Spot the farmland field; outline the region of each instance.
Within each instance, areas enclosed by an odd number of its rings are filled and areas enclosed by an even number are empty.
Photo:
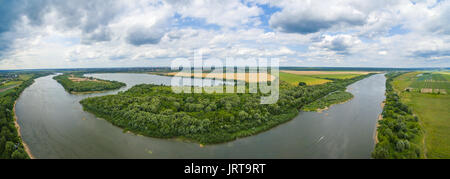
[[[235,75],[231,78],[224,73],[191,73],[177,72],[173,72],[171,73],[167,73],[168,76],[190,77],[201,78],[211,78],[209,79],[216,78],[214,79],[240,80],[251,83],[260,82],[270,81],[276,78],[269,74],[267,74],[267,79],[262,79],[259,78],[257,73],[235,73]]]
[[[393,81],[393,87],[401,97],[401,101],[412,108],[414,114],[419,117],[419,121],[425,132],[423,142],[425,154],[426,158],[450,158],[450,96],[448,95],[425,94],[416,92],[406,92],[404,89],[411,86],[428,85],[425,83],[417,83],[429,78],[441,79],[441,77],[433,75],[426,77],[422,77],[422,72],[412,72],[401,75]]]
[[[447,80],[450,80],[450,71],[439,71],[441,72],[436,72],[436,73],[445,75],[449,75],[445,77],[448,77]]]
[[[288,71],[280,71],[280,80],[296,86],[300,82],[304,82],[308,85],[316,85],[325,83],[330,82],[334,79],[350,79],[359,76],[364,75],[370,72],[348,71]],[[199,74],[191,73],[175,72],[170,73],[165,73],[165,75],[172,76],[190,77],[203,78],[230,79],[224,74],[204,73]],[[232,79],[245,81],[251,83],[263,81],[270,81],[276,78],[269,74],[267,79],[260,79],[256,76],[248,75],[252,73],[245,73],[245,79],[236,75]]]
[[[5,93],[3,92],[11,91],[14,87],[18,86],[23,82],[21,81],[10,81],[6,82],[4,84],[0,85],[0,94]]]
[[[331,80],[316,78],[308,76],[302,75],[292,74],[290,73],[280,72],[280,80],[288,83],[294,85],[298,85],[300,81],[301,82],[305,82],[308,85],[314,85],[323,84],[329,82],[331,82]]]
[[[7,87],[19,85],[23,82],[21,81],[9,81],[7,82],[3,83],[5,84],[0,85],[0,89],[5,88],[9,88]]]
[[[19,74],[19,79],[23,81],[25,81],[29,79],[34,75],[31,74],[21,74],[20,76]]]
[[[430,91],[432,88],[434,92],[435,91],[442,89],[448,92],[450,89],[450,75],[441,73],[414,73],[418,75],[413,77],[411,85],[408,87],[416,89],[413,91]]]
[[[309,75],[307,76],[318,78],[335,79],[348,79],[356,77],[362,75],[360,74],[323,74],[321,75]]]
[[[9,92],[14,90],[14,88],[20,85],[25,81],[26,81],[31,78],[32,78],[33,75],[31,74],[20,74],[15,77],[6,79],[2,79],[2,83],[0,83],[0,95],[3,95]]]
[[[294,85],[298,85],[299,82],[304,82],[308,85],[314,85],[326,83],[336,79],[349,79],[357,77],[363,75],[369,74],[371,72],[357,71],[299,71],[284,70],[280,71],[280,80],[285,81],[289,83]]]
[[[368,74],[371,72],[357,71],[298,71],[286,70],[282,70],[281,72],[293,74],[300,75],[329,75],[346,74],[350,74],[363,75]]]

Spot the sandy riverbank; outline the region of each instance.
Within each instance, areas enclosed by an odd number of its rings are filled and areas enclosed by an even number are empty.
[[[30,158],[33,159],[35,159],[30,150],[27,144],[22,140],[21,136],[20,127],[17,121],[18,119],[16,113],[16,107],[17,99],[14,104],[13,110],[14,116],[14,120],[15,126],[17,130],[19,137],[20,137],[25,150]]]
[[[373,138],[374,138],[375,143],[376,145],[379,141],[378,140],[378,133],[379,121],[383,119],[382,115],[381,113],[378,117],[375,127],[374,134]],[[384,100],[381,104],[382,109],[384,109],[385,103],[385,102]]]

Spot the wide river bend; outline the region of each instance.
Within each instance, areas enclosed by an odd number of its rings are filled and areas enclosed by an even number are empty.
[[[373,136],[378,116],[382,111],[381,104],[385,97],[385,78],[383,74],[374,75],[350,85],[346,90],[354,94],[354,98],[346,103],[334,105],[321,113],[313,112],[300,112],[295,119],[262,133],[223,144],[202,146],[198,144],[174,140],[162,139],[140,136],[128,133],[104,120],[96,118],[93,114],[83,111],[79,101],[87,97],[111,94],[126,90],[134,85],[143,83],[170,85],[170,77],[145,74],[121,73],[108,73],[104,74],[93,74],[87,75],[103,79],[125,82],[128,86],[121,89],[104,93],[77,95],[67,93],[61,85],[52,79],[53,75],[39,78],[22,93],[16,104],[16,112],[23,140],[29,147],[34,158],[369,158],[374,146]]]

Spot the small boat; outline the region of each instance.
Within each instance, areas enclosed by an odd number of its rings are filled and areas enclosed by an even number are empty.
[[[322,136],[322,138],[321,136],[317,142],[319,142],[324,139],[325,136]]]

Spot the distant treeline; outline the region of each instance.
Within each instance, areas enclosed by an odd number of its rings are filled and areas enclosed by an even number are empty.
[[[280,67],[280,70],[286,70],[305,71],[409,71],[428,70],[450,70],[450,68],[390,68],[362,67]]]
[[[0,74],[5,73],[17,73],[40,72],[51,72],[56,73],[54,72],[69,73],[73,72],[94,73],[108,73],[123,72],[135,73],[158,72],[168,72],[179,71],[180,69],[173,70],[169,67],[119,67],[117,68],[78,68],[56,69],[50,69],[16,70],[0,70]],[[432,68],[434,67],[428,68],[386,68],[374,67],[376,68],[368,67],[279,67],[280,70],[286,70],[309,71],[405,71],[432,70],[450,70],[448,67],[444,68]],[[238,68],[237,66],[233,68]],[[190,69],[193,70],[194,68]]]
[[[421,128],[418,122],[418,117],[413,115],[412,110],[406,105],[401,102],[400,98],[394,90],[391,83],[397,77],[405,73],[397,72],[394,72],[386,74],[387,79],[386,84],[386,102],[382,113],[383,119],[379,121],[378,134],[377,136],[379,141],[376,145],[375,150],[372,154],[373,158],[382,159],[403,159],[420,158],[422,154],[422,150],[420,146],[421,141],[419,140],[421,135]]]
[[[125,83],[114,81],[104,80],[87,77],[83,77],[83,73],[68,73],[70,74],[65,74],[56,76],[52,79],[54,79],[60,83],[67,91],[71,93],[74,92],[87,92],[100,91],[117,89],[127,85]],[[78,78],[84,78],[88,80],[84,81],[75,82],[69,79],[70,75],[71,76]],[[97,81],[92,81],[92,80],[96,80]]]
[[[25,159],[29,158],[28,154],[26,153],[22,144],[21,139],[18,135],[18,132],[15,126],[14,121],[14,114],[13,110],[14,104],[17,99],[24,89],[31,85],[34,81],[34,79],[43,76],[49,75],[49,73],[35,73],[31,78],[25,81],[20,85],[12,89],[5,92],[0,95],[0,159]]]
[[[255,134],[269,129],[294,118],[302,107],[332,92],[339,90],[344,90],[347,85],[362,79],[370,75],[364,75],[352,79],[340,80],[320,85],[308,86],[298,86],[280,82],[280,94],[278,102],[274,104],[260,104],[260,98],[262,94],[237,93],[211,94],[202,93],[198,94],[174,93],[170,87],[144,84],[135,86],[127,91],[114,95],[86,98],[80,102],[85,110],[91,112],[100,117],[125,130],[152,137],[169,138],[179,138],[204,144],[220,143]]]

